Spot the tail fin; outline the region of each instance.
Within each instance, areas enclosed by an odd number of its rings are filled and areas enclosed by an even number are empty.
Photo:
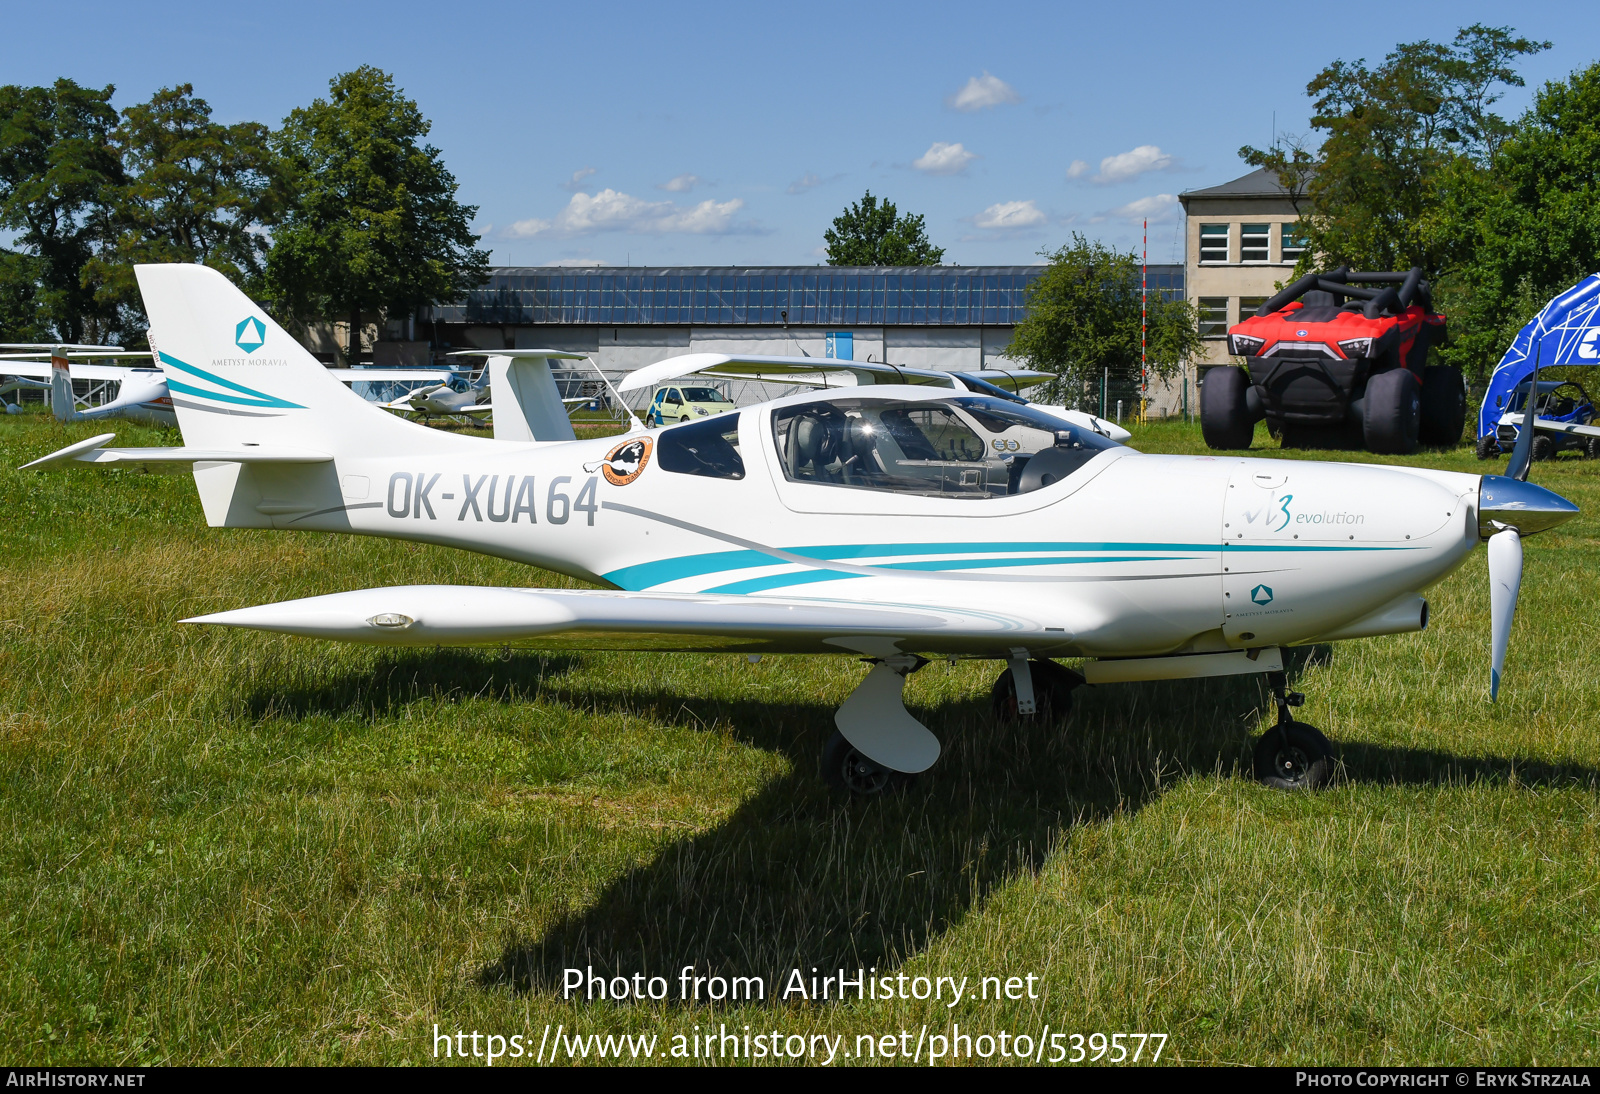
[[[54,416],[60,421],[74,421],[77,415],[69,362],[64,348],[58,347],[51,351],[51,406]]]
[[[136,265],[135,270],[149,320],[151,348],[163,371],[186,446],[198,448],[235,447],[242,444],[301,447],[339,454],[439,453],[459,451],[482,442],[407,422],[373,406],[354,394],[257,305],[216,270],[193,264]]]
[[[484,369],[484,379],[489,381],[496,439],[518,441],[558,441],[574,439],[575,434],[549,366],[549,358],[532,356],[526,349],[509,354],[490,356]],[[533,351],[550,354],[558,359],[580,356],[552,351]]]

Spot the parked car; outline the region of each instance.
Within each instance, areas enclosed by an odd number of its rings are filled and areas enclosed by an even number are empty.
[[[689,421],[698,418],[735,410],[735,405],[720,388],[708,385],[669,384],[657,388],[646,416],[646,424],[652,426]]]
[[[1216,449],[1248,449],[1256,423],[1264,418],[1286,447],[1363,446],[1377,453],[1406,453],[1424,445],[1458,444],[1466,417],[1466,389],[1458,368],[1427,364],[1428,351],[1445,341],[1446,316],[1434,311],[1430,288],[1418,267],[1405,272],[1359,272],[1343,267],[1327,273],[1311,274],[1291,284],[1229,330],[1229,353],[1244,359],[1244,367],[1220,366],[1206,370],[1201,385],[1201,423],[1207,445]]]

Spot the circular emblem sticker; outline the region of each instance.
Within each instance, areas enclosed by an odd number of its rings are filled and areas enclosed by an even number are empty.
[[[610,484],[617,486],[625,486],[637,479],[648,463],[652,442],[650,438],[636,438],[624,442],[611,450],[601,465],[603,475]]]

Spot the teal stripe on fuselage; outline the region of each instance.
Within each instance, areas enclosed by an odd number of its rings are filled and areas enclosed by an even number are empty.
[[[964,543],[830,545],[782,548],[786,553],[803,557],[835,561],[868,557],[1009,552],[1020,553],[1079,551],[1219,551],[1218,544],[1180,544],[1022,542],[970,542]],[[622,588],[636,591],[673,581],[729,570],[784,564],[784,560],[756,550],[738,550],[684,556],[625,567],[604,575],[608,581]]]
[[[1405,550],[1409,547],[1288,545],[1093,542],[1075,543],[1053,542],[970,542],[939,544],[865,544],[783,548],[784,553],[822,560],[838,560],[912,555],[1068,552],[1219,552],[1225,548],[1236,551],[1279,551],[1308,552]],[[741,569],[784,564],[784,560],[758,550],[736,550],[683,556],[624,567],[604,575],[613,585],[636,592],[677,580]],[[913,564],[875,563],[883,568],[913,568]],[[962,568],[963,563],[944,568]],[[1155,561],[1143,554],[1140,559]],[[1002,561],[987,565],[1005,565]]]

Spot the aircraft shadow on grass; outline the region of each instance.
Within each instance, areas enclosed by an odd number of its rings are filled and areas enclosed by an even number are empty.
[[[548,688],[550,681],[566,675],[581,664],[580,656],[568,654],[487,654],[469,649],[391,650],[380,656],[371,670],[347,672],[298,687],[259,687],[248,691],[243,702],[251,718],[284,717],[296,719],[314,715],[344,715],[356,709],[378,717],[391,715],[407,704],[429,696],[489,698],[505,702],[524,702]]]
[[[463,651],[395,651],[367,672],[334,676],[318,687],[251,695],[251,710],[288,716],[359,711],[381,716],[429,694],[475,695],[512,703],[531,697],[588,709],[625,711],[664,724],[730,725],[746,744],[788,756],[791,772],[768,783],[713,829],[672,844],[610,883],[596,903],[508,944],[499,959],[478,970],[479,985],[516,991],[559,991],[564,969],[590,967],[603,976],[661,975],[674,985],[681,966],[694,965],[698,975],[759,976],[777,986],[790,969],[891,968],[923,949],[1007,880],[1035,872],[1051,849],[1081,825],[1136,811],[1185,774],[1217,772],[1248,778],[1252,733],[1270,704],[1260,678],[1242,677],[1078,689],[1072,717],[1058,724],[996,724],[985,699],[912,709],[944,742],[942,759],[905,791],[874,801],[845,801],[823,788],[817,771],[821,742],[834,730],[832,704],[685,698],[681,691],[579,687],[565,679],[578,657],[517,655],[504,658]],[[1343,780],[1364,783],[1445,786],[1482,780],[1536,785],[1600,784],[1600,770],[1502,757],[1464,757],[1438,751],[1348,743],[1339,746]],[[1292,651],[1290,680],[1332,655],[1329,647]]]
[[[787,754],[792,773],[766,785],[716,828],[674,844],[612,882],[594,905],[563,917],[537,935],[513,941],[478,977],[480,985],[523,991],[560,991],[564,969],[592,967],[597,975],[663,975],[675,988],[680,967],[696,965],[696,975],[764,976],[770,991],[791,969],[890,968],[918,952],[1009,879],[1036,871],[1051,848],[1082,824],[1137,810],[1184,774],[1218,771],[1247,776],[1254,728],[1271,703],[1259,678],[1229,678],[1078,690],[1073,717],[1058,725],[996,725],[985,700],[916,711],[945,744],[940,762],[904,792],[871,802],[843,802],[819,785],[819,745],[832,730],[832,707],[702,702],[694,710],[708,724],[732,724],[747,743]],[[1600,783],[1600,770],[1496,758],[1467,758],[1426,750],[1350,744],[1342,749],[1343,778],[1355,782],[1446,785],[1482,779],[1537,784]],[[616,706],[669,721],[682,719],[682,695],[630,692],[609,697]],[[1331,650],[1295,650],[1290,681]],[[608,698],[585,693],[569,699],[604,707]],[[561,700],[559,683],[545,695]]]

